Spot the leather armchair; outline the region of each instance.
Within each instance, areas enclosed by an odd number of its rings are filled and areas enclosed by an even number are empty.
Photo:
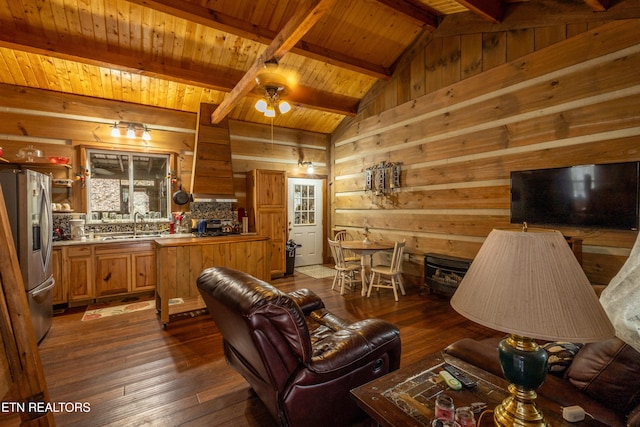
[[[365,415],[350,396],[350,390],[399,368],[401,349],[401,342],[398,328],[384,320],[370,319],[350,323],[328,312],[320,298],[307,289],[286,293],[246,273],[224,267],[215,267],[203,270],[197,281],[198,288],[223,338],[224,353],[228,364],[245,378],[276,420],[283,426],[336,426],[349,425]]]

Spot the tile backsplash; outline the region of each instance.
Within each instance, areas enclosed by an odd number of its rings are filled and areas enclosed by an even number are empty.
[[[191,219],[219,219],[237,222],[237,212],[232,210],[231,203],[225,202],[192,202],[189,207],[191,211],[184,211],[183,222],[183,223],[190,227]],[[89,234],[90,230],[96,234],[115,233],[126,233],[133,232],[134,223],[130,220],[110,220],[101,222],[93,222],[85,225],[85,232]],[[70,227],[70,219],[82,219],[86,220],[86,214],[82,213],[53,213],[53,229],[59,228],[64,236],[70,236],[71,232]],[[146,219],[142,226],[150,231],[161,232],[168,230],[169,219]],[[174,215],[183,213],[183,212],[173,212]]]

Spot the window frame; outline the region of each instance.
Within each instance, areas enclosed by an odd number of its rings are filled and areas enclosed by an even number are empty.
[[[166,190],[165,199],[167,216],[152,218],[145,214],[145,221],[154,222],[166,222],[171,212],[171,185],[172,167],[174,160],[174,154],[169,152],[155,151],[151,152],[122,149],[113,149],[98,147],[82,147],[82,153],[85,175],[85,179],[86,221],[87,224],[122,223],[133,223],[134,219],[132,215],[126,219],[105,219],[99,218],[99,215],[92,215],[101,211],[93,211],[91,204],[91,195],[92,187],[91,178],[91,157],[92,153],[100,153],[112,155],[127,155],[129,158],[128,176],[129,184],[128,190],[130,195],[128,202],[129,212],[133,212],[135,182],[133,157],[138,156],[144,156],[160,158],[166,158],[166,165],[165,184]]]

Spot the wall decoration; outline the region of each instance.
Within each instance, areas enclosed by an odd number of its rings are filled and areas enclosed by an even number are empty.
[[[400,178],[401,172],[401,163],[397,162],[391,162],[383,161],[376,165],[370,167],[365,170],[365,191],[372,191],[374,195],[379,196],[387,195],[395,190],[399,190],[401,186]]]

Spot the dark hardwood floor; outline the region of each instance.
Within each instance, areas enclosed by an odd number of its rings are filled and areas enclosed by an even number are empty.
[[[39,347],[52,402],[89,402],[90,412],[57,413],[54,419],[59,426],[276,426],[275,422],[241,376],[227,366],[224,360],[220,336],[214,323],[208,315],[188,316],[171,323],[164,330],[154,309],[84,322],[80,322],[85,308],[75,308],[55,317],[52,329]],[[275,281],[274,285],[285,291],[308,287],[322,298],[330,311],[349,320],[378,317],[399,325],[403,345],[402,366],[418,361],[423,355],[441,350],[448,344],[462,337],[482,338],[499,334],[464,319],[451,308],[446,297],[410,286],[397,304],[390,290],[383,290],[367,299],[355,291],[343,296],[330,289],[332,278],[318,279],[298,273]]]

